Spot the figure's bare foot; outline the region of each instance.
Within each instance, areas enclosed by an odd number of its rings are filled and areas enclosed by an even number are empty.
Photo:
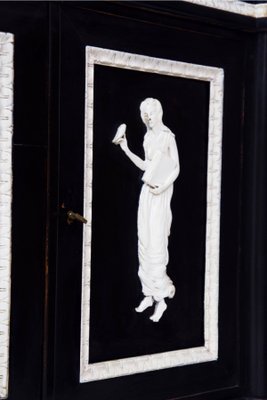
[[[150,296],[146,296],[141,302],[139,306],[136,309],[135,307],[136,312],[142,312],[149,307],[151,307],[153,304],[153,298]]]
[[[149,318],[154,322],[158,322],[167,308],[167,306],[164,300],[165,299],[163,299],[156,304],[154,314]]]

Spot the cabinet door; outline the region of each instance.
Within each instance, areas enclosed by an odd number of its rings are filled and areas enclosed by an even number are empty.
[[[242,384],[240,369],[240,269],[240,204],[243,134],[242,117],[248,65],[249,40],[246,34],[231,27],[236,22],[242,26],[241,18],[223,15],[208,10],[208,19],[203,18],[202,8],[182,3],[89,2],[69,3],[52,5],[54,67],[52,73],[54,95],[52,99],[51,172],[51,195],[50,263],[49,346],[47,367],[47,396],[57,400],[70,399],[164,399],[188,397],[229,398],[241,396]],[[131,153],[112,142],[120,124],[127,124],[126,135]],[[166,157],[164,177],[160,183],[155,159],[157,153]],[[154,303],[143,312],[134,310],[144,296]],[[167,307],[162,316],[156,313],[154,321],[149,318],[164,299]],[[85,216],[86,224],[78,220],[70,221],[69,211]],[[150,99],[140,108],[141,101],[150,98],[159,100],[163,110],[163,125],[159,105]],[[143,171],[150,167],[150,178],[144,183]],[[176,180],[177,157],[176,146],[179,154],[180,173]],[[244,18],[244,26],[248,27],[252,20]],[[213,24],[217,17],[221,24]],[[167,164],[173,158],[175,165]]]

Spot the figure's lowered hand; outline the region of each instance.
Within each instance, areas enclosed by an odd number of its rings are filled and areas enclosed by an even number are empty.
[[[165,191],[167,187],[166,185],[159,185],[161,186],[150,187],[150,189],[149,189],[151,193],[155,194],[153,195],[158,195]]]

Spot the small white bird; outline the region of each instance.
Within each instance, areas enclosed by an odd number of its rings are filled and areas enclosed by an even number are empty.
[[[125,136],[126,130],[126,126],[127,128],[126,124],[121,124],[118,128],[116,133],[112,141],[112,143],[116,144],[117,145],[122,141],[124,136]]]

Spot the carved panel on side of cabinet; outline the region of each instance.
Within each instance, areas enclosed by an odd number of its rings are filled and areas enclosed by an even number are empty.
[[[12,148],[13,120],[13,35],[8,33],[0,33],[0,398],[6,398],[8,394],[9,360],[9,336],[10,314],[11,271],[11,213],[12,191]]]

